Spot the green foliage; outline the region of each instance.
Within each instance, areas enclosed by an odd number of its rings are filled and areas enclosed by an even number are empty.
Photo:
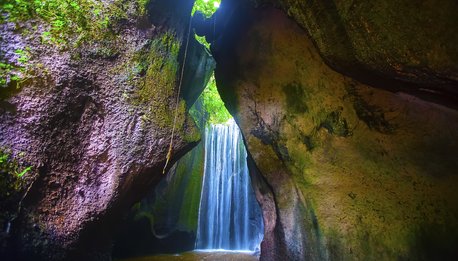
[[[13,156],[10,149],[0,147],[0,224],[5,225],[12,222],[18,215],[20,211],[22,201],[24,197],[24,193],[27,193],[27,187],[30,186],[32,180],[36,176],[29,175],[33,167],[29,166],[25,167],[24,158],[25,154],[23,152],[17,153]],[[0,241],[5,240],[6,233],[0,233]]]
[[[219,0],[196,0],[193,7],[192,12],[192,16],[197,11],[199,11],[203,13],[206,17],[211,17],[212,14],[217,10],[219,6],[221,1]],[[209,44],[206,40],[205,37],[195,35],[195,39],[200,43],[207,47],[209,50]]]
[[[112,34],[113,24],[122,19],[127,18],[127,11],[124,10],[126,5],[123,0],[115,0],[113,3],[107,4],[102,1],[90,0],[3,0],[0,6],[3,13],[9,14],[0,18],[0,22],[20,22],[32,19],[36,19],[44,21],[49,27],[41,33],[41,39],[43,43],[49,43],[64,47],[71,42],[72,44],[77,45],[88,40],[92,41],[105,38]],[[146,5],[149,0],[136,0],[137,13],[143,16],[146,12]]]
[[[199,98],[202,103],[202,110],[191,110],[190,112],[194,119],[200,120],[203,117],[206,124],[218,124],[225,123],[232,117],[226,108],[224,103],[221,98],[218,92],[214,75],[212,75],[206,87]]]
[[[18,76],[12,72],[14,68],[12,65],[3,61],[0,61],[0,87],[3,87],[7,85],[8,79],[13,78],[17,78]]]
[[[134,91],[130,94],[122,94],[128,101],[135,106],[139,105],[145,111],[141,119],[145,122],[154,122],[158,127],[163,128],[172,126],[174,121],[174,112],[176,105],[171,101],[175,100],[175,89],[178,83],[178,71],[179,67],[178,56],[181,44],[174,31],[167,31],[159,35],[143,48],[134,54],[131,60],[127,65],[123,63],[123,67],[127,76],[127,84],[134,86]],[[183,124],[185,120],[186,103],[182,100],[178,105],[177,125]]]
[[[22,172],[18,173],[16,173],[18,177],[20,177],[24,176],[27,172],[31,170],[32,168],[33,167],[29,166],[25,168]]]
[[[8,174],[13,174],[19,178],[23,176],[33,168],[31,166],[25,167],[21,167],[21,165],[18,160],[12,157],[10,152],[8,150],[4,149],[0,149],[0,172],[3,173]],[[18,156],[19,158],[24,154],[19,154]]]
[[[192,15],[197,11],[201,11],[205,16],[210,17],[218,8],[221,2],[221,0],[196,0],[193,7],[192,11]]]
[[[5,61],[0,58],[0,88],[10,87],[15,89],[19,89],[22,82],[28,79],[32,75],[29,75],[32,65],[30,62],[31,56],[29,47],[22,49],[17,49],[13,52],[16,54],[16,63],[9,63]]]
[[[46,0],[42,1],[36,0],[3,0],[0,6],[1,10],[0,23],[10,22],[17,23],[33,19],[43,20],[47,26],[41,37],[42,43],[47,43],[56,45],[60,47],[64,47],[73,35],[77,34],[75,44],[79,44],[82,40],[100,35],[101,28],[106,26],[107,17],[99,19],[97,15],[99,12],[101,4],[88,0]],[[12,85],[18,89],[19,83],[27,78],[26,74],[31,56],[29,48],[24,49],[19,49],[14,52],[17,56],[16,62],[9,62],[4,60],[0,60],[0,87],[8,87]],[[26,28],[22,33],[30,33]],[[23,28],[19,25],[18,28]]]
[[[111,39],[116,35],[114,31],[118,22],[127,18],[127,10],[129,5],[125,4],[126,0],[115,0],[108,3],[103,1],[91,0],[0,0],[0,23],[12,22],[17,24],[17,29],[24,35],[30,34],[33,31],[39,31],[41,43],[56,46],[61,49],[65,49],[71,47],[77,47],[83,43]],[[30,63],[31,58],[30,49],[25,48],[14,51],[17,56],[16,61],[6,61],[4,57],[0,57],[0,87],[15,89],[19,89],[21,83],[31,77],[30,71],[36,71],[37,67]],[[136,15],[141,16],[146,15],[146,5],[151,0],[136,0],[134,4]],[[33,20],[32,25],[39,21],[42,28],[35,25],[24,26],[23,22]]]
[[[210,49],[210,44],[206,41],[205,36],[199,36],[195,34],[194,36],[197,41],[201,44],[203,45],[208,49]]]
[[[20,153],[15,157],[17,158],[12,157],[10,151],[4,148],[0,148],[0,200],[2,208],[12,196],[17,196],[18,193],[24,189],[25,183],[23,176],[33,168],[31,166],[25,167],[21,164],[19,160],[24,154]],[[0,221],[5,217],[0,216]],[[2,213],[3,215],[6,213]]]
[[[17,60],[19,63],[24,65],[25,64],[29,61],[30,58],[29,49],[24,50],[22,49],[17,49],[16,51],[15,49],[15,54],[17,54],[19,56]]]
[[[145,15],[146,15],[147,11],[147,6],[150,0],[137,0],[138,15],[142,16]]]

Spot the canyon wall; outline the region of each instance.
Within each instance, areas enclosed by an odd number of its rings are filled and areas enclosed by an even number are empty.
[[[119,1],[86,2],[92,5],[67,6],[76,10],[87,8],[94,13],[69,14],[68,21],[63,20],[64,26],[80,25],[84,31],[67,32],[39,15],[26,20],[22,15],[13,21],[13,10],[0,26],[2,62],[20,70],[19,76],[7,75],[1,90],[0,125],[0,145],[3,159],[7,160],[7,165],[2,165],[2,209],[1,256],[13,260],[76,260],[111,259],[111,237],[124,213],[164,176],[162,172],[165,163],[173,128],[175,127],[171,162],[168,167],[199,141],[199,133],[188,113],[187,109],[204,87],[213,62],[200,44],[190,38],[181,93],[178,92],[188,34],[189,16],[194,1]],[[17,186],[13,188],[9,179],[17,180]],[[63,12],[59,5],[54,12]],[[175,6],[183,6],[178,11]]]
[[[403,9],[388,1],[384,1],[383,10],[392,12],[392,16],[380,17],[376,10],[370,15],[381,28],[355,25],[352,21],[365,18],[364,14],[347,12],[343,23],[320,23],[316,28],[308,15],[313,11],[306,8],[312,1],[289,1],[301,6],[295,9],[292,3],[284,3],[291,17],[281,10],[259,5],[257,9],[242,4],[228,23],[220,38],[212,48],[217,59],[216,80],[223,99],[241,128],[248,149],[254,162],[251,166],[259,171],[260,175],[252,177],[263,209],[266,230],[261,252],[261,260],[413,260],[452,259],[458,256],[455,247],[458,241],[457,142],[458,113],[450,102],[456,97],[456,48],[458,41],[449,44],[443,38],[456,39],[456,27],[444,27],[443,23],[455,21],[444,6],[440,5],[428,9],[422,5],[412,6],[408,16],[398,21],[392,17],[401,17]],[[406,19],[423,21],[433,19],[438,12],[449,14],[430,26],[448,35],[434,38],[420,23],[407,23]],[[351,28],[358,31],[359,38],[364,44],[341,42],[338,33],[347,25],[344,21],[349,21]],[[334,16],[335,9],[325,8],[313,15],[319,22],[329,16]],[[381,37],[397,29],[392,37],[406,37],[405,42],[392,42]],[[352,0],[354,8],[369,5]],[[413,68],[408,64],[416,59],[422,61]],[[412,95],[431,92],[432,96]],[[345,4],[340,1],[334,5],[340,7]],[[403,25],[390,28],[391,23]]]

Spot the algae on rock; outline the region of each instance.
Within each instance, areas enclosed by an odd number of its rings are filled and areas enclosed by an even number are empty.
[[[343,58],[339,56],[328,57],[320,48],[322,39],[313,34],[309,35],[279,10],[267,8],[249,9],[239,11],[239,16],[229,23],[230,31],[223,37],[217,61],[216,78],[221,95],[243,132],[248,150],[270,190],[275,206],[274,210],[265,192],[260,198],[265,217],[275,218],[264,223],[276,224],[266,236],[261,246],[261,260],[358,260],[375,259],[379,260],[452,258],[458,255],[450,242],[458,243],[458,193],[455,188],[458,183],[457,167],[458,114],[456,110],[422,100],[411,95],[386,91],[390,86],[375,87],[358,82],[331,69],[323,59]],[[296,1],[300,7],[300,12],[312,12],[305,8],[309,3]],[[327,30],[337,28],[325,26],[322,38],[333,37]],[[329,46],[329,51],[339,51],[338,47]],[[433,82],[437,80],[434,76],[423,80]]]

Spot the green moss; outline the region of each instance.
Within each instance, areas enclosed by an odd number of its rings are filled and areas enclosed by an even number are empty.
[[[3,148],[0,148],[0,172],[3,173],[12,174],[20,178],[21,177],[28,172],[31,168],[30,166],[22,166],[24,165],[21,161],[22,156],[23,158],[24,153],[20,153],[15,157],[13,157],[11,151],[7,149]]]
[[[2,210],[0,213],[0,225],[3,227],[7,227],[9,223],[17,217],[19,209],[19,206],[31,176],[32,167],[25,162],[23,158],[25,153],[16,153],[14,156],[11,150],[4,148],[0,148],[0,209]],[[4,240],[5,233],[0,233],[0,241]]]
[[[3,10],[8,13],[7,17],[3,18],[1,22],[14,22],[18,23],[33,19],[37,19],[43,21],[47,26],[41,37],[43,43],[47,43],[64,47],[70,43],[77,45],[86,41],[92,41],[103,38],[112,33],[111,30],[116,22],[127,17],[122,0],[118,0],[113,3],[107,5],[100,1],[86,0],[58,0],[38,1],[16,0],[5,0],[2,6]]]
[[[183,136],[184,141],[189,143],[192,142],[198,142],[201,138],[200,132],[199,132],[197,128],[193,128],[191,132],[187,133],[186,132]]]
[[[147,7],[149,3],[152,0],[137,0],[136,3],[137,3],[138,13],[141,17],[142,16],[147,14]]]
[[[203,108],[203,113],[202,117],[204,117],[207,124],[219,124],[226,123],[232,116],[226,108],[225,104],[221,98],[219,92],[218,92],[214,75],[212,75],[207,85],[203,91],[199,98],[201,100]]]
[[[329,113],[322,123],[320,124],[320,128],[324,128],[328,130],[331,134],[343,137],[347,137],[352,135],[352,134],[348,126],[346,119],[341,116],[341,111],[334,111],[330,113]]]
[[[16,49],[14,53],[15,53],[15,61],[11,62],[5,61],[4,57],[0,57],[0,95],[2,99],[6,98],[10,96],[19,91],[21,84],[24,80],[28,78],[27,71],[30,69],[31,65],[29,61],[31,57],[30,52],[30,48],[26,48],[22,49]]]
[[[180,210],[180,214],[179,223],[181,227],[188,231],[197,231],[198,217],[202,184],[203,175],[204,169],[204,149],[202,144],[199,144],[188,156],[184,161],[179,163],[179,165],[191,164],[191,167],[186,169],[182,168],[183,173],[190,176],[189,181],[184,193],[185,197],[185,202]]]
[[[136,11],[135,17],[146,14],[146,6],[149,0],[139,0],[132,4],[126,4],[126,0],[116,0],[108,4],[100,1],[90,0],[54,0],[40,1],[18,0],[4,0],[0,5],[2,12],[8,14],[0,16],[0,23],[11,22],[17,24],[18,33],[20,33],[25,37],[33,32],[41,32],[41,44],[55,46],[61,49],[71,49],[86,43],[105,41],[112,41],[116,35],[119,22],[127,18],[133,4]],[[39,67],[31,61],[32,57],[29,47],[15,51],[16,56],[15,60],[10,61],[0,56],[0,86],[3,97],[10,97],[16,93],[13,89],[19,89],[25,82],[39,74],[45,73],[45,71],[39,72]],[[99,57],[116,57],[116,51],[111,48],[102,47],[92,52]],[[72,58],[78,55],[72,53]],[[29,74],[32,70],[36,74]],[[38,23],[40,27],[34,25]]]
[[[48,69],[43,64],[39,63],[28,62],[25,64],[20,64],[19,66],[9,67],[7,64],[0,62],[0,66],[5,65],[11,69],[3,70],[0,67],[0,100],[4,100],[9,98],[19,93],[24,87],[29,86],[35,86],[39,88],[47,86],[52,82],[52,78],[50,73]]]
[[[192,118],[190,114],[186,111],[186,105],[185,101],[181,100],[180,103],[177,114],[176,127],[183,126],[183,128],[178,128],[181,137],[183,137],[183,140],[188,143],[197,142],[201,139],[201,134],[198,128],[196,128],[195,123]]]
[[[303,86],[300,83],[296,82],[292,82],[294,83],[286,84],[282,89],[283,91],[286,96],[286,101],[288,105],[288,109],[290,109],[295,113],[304,113],[308,111],[308,108],[306,102],[308,98],[309,97],[305,94]]]
[[[390,123],[385,117],[385,113],[383,109],[378,107],[374,105],[371,105],[364,100],[357,92],[354,86],[348,83],[345,87],[347,91],[353,98],[353,106],[359,119],[366,123],[369,128],[385,134],[391,134],[395,132],[396,126]]]
[[[155,219],[153,223],[155,227],[161,227],[165,228],[169,231],[177,230],[195,233],[197,226],[201,187],[202,185],[204,157],[204,150],[201,143],[191,151],[182,157],[176,164],[176,168],[167,174],[172,176],[161,182],[155,190],[156,196],[153,204],[144,201],[146,209],[143,211],[153,213]]]
[[[136,53],[131,62],[132,67],[129,75],[130,83],[136,87],[131,101],[134,105],[146,105],[147,110],[144,112],[146,118],[152,120],[161,127],[169,127],[173,125],[175,106],[173,101],[175,100],[175,88],[178,83],[177,79],[179,66],[178,59],[178,55],[180,44],[173,32],[165,32],[154,40],[142,50]],[[184,123],[184,117],[185,107],[181,102],[178,109],[179,118],[176,125]]]

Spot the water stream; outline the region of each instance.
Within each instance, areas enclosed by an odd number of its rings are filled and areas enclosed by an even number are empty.
[[[205,131],[205,166],[199,214],[196,248],[209,250],[221,249],[243,251],[254,251],[258,248],[263,236],[263,225],[261,211],[252,189],[246,158],[247,154],[240,131],[234,120],[230,120],[227,124],[210,125]]]

